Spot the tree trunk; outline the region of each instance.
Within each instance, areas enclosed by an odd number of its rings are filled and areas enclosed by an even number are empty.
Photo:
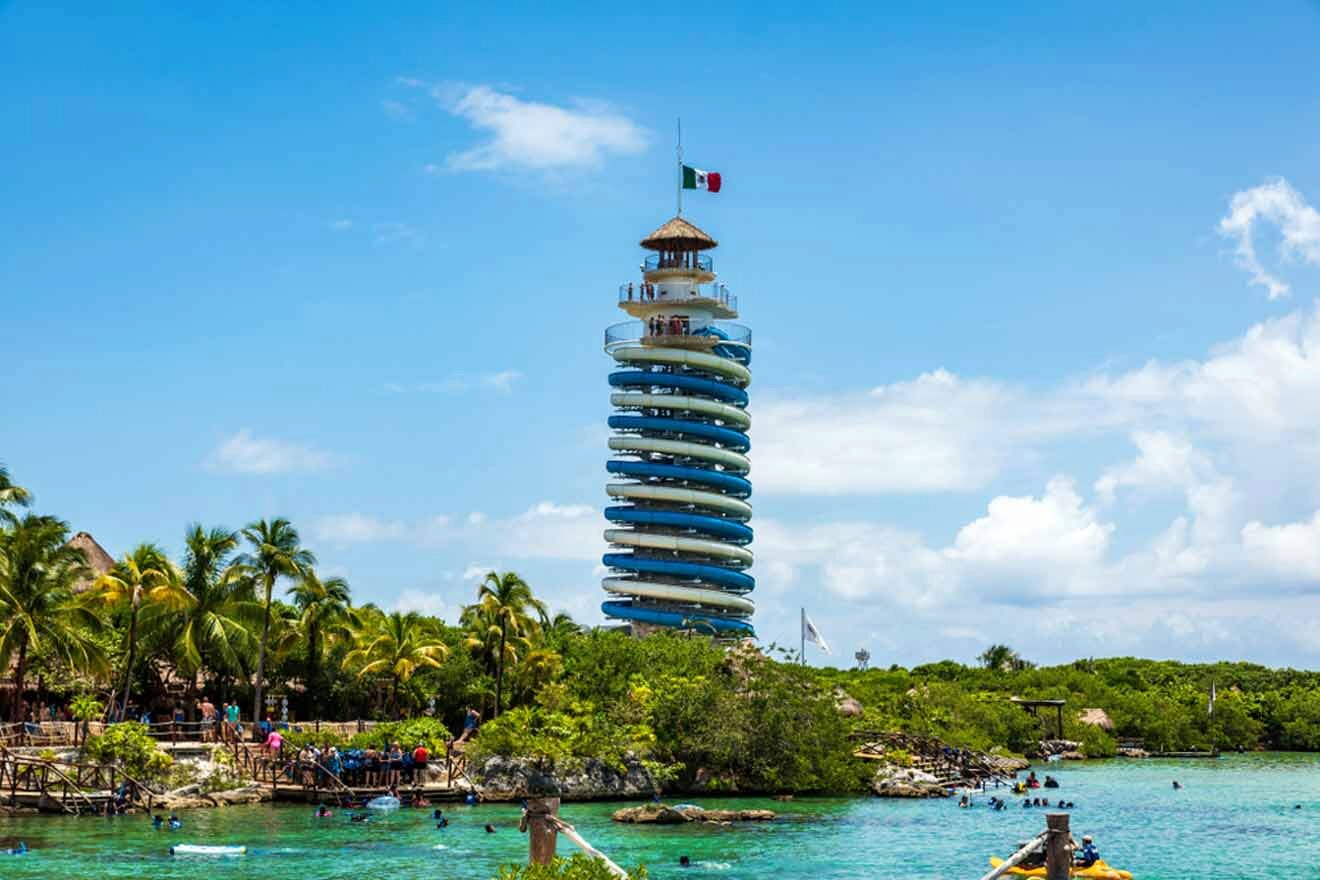
[[[505,650],[507,634],[507,622],[505,619],[501,626],[501,637],[498,658],[499,662],[497,674],[497,679],[494,711],[492,717],[497,718],[500,712],[502,699],[502,684],[505,668]]]
[[[131,608],[129,637],[124,675],[122,710],[120,714],[120,721],[128,721],[127,712],[131,683],[131,677],[136,648],[136,632],[138,608],[135,600]]]
[[[262,717],[261,713],[263,702],[264,669],[271,618],[271,599],[273,587],[273,578],[266,578],[264,621],[256,671],[256,677],[254,707],[252,721],[252,737],[254,742],[260,740],[259,729],[259,722]]]
[[[319,683],[321,678],[320,671],[319,628],[314,621],[308,628],[309,671],[307,684],[311,693],[311,708],[314,719],[319,723],[320,717],[320,702]]]
[[[11,708],[11,720],[15,722],[21,722],[26,720],[22,715],[23,693],[26,668],[27,644],[27,637],[24,633],[20,638],[20,645],[14,675],[15,689],[14,702]]]

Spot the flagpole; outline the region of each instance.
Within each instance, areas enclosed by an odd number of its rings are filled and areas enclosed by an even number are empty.
[[[683,161],[681,139],[681,116],[677,120],[677,136],[676,143],[677,169],[677,185],[676,189],[677,199],[677,216],[681,217],[682,213],[682,194],[683,172]]]
[[[800,665],[805,665],[805,642],[806,624],[805,609],[803,606],[800,610]]]

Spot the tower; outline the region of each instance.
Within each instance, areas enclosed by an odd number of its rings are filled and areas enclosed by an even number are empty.
[[[670,627],[728,638],[755,634],[752,625],[754,578],[746,572],[753,562],[749,473],[747,387],[750,383],[751,331],[727,319],[737,318],[737,300],[717,280],[710,252],[718,242],[678,215],[639,243],[651,253],[641,265],[641,281],[620,286],[618,306],[635,319],[607,328],[604,348],[617,364],[609,379],[614,414],[609,418],[612,481],[605,487],[614,504],[606,508],[608,550],[602,561],[611,571],[601,584],[609,596],[602,606],[605,616],[629,622],[635,633]]]

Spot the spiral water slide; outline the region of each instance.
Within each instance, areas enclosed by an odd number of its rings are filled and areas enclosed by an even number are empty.
[[[732,342],[718,344],[704,351],[629,342],[607,349],[619,366],[609,377],[612,405],[610,449],[616,454],[606,465],[614,480],[605,487],[616,503],[604,512],[612,526],[604,534],[611,547],[601,560],[611,571],[601,584],[610,597],[601,607],[607,616],[643,624],[685,629],[728,637],[754,634],[752,623],[754,578],[745,571],[754,559],[747,546],[752,541],[749,470],[748,397],[750,346]],[[706,332],[725,338],[716,327]]]

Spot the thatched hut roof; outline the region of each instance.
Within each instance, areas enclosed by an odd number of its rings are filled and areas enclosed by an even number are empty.
[[[1098,727],[1106,731],[1113,731],[1115,726],[1112,720],[1102,708],[1086,708],[1079,713],[1078,719],[1081,723]]]
[[[114,565],[114,559],[89,533],[80,531],[68,542],[68,546],[81,550],[92,573],[90,577],[82,579],[74,588],[75,593],[81,593],[89,589],[96,577],[104,573]]]
[[[653,250],[702,250],[716,247],[718,243],[706,233],[681,217],[676,216],[664,224],[640,242],[641,246]]]

